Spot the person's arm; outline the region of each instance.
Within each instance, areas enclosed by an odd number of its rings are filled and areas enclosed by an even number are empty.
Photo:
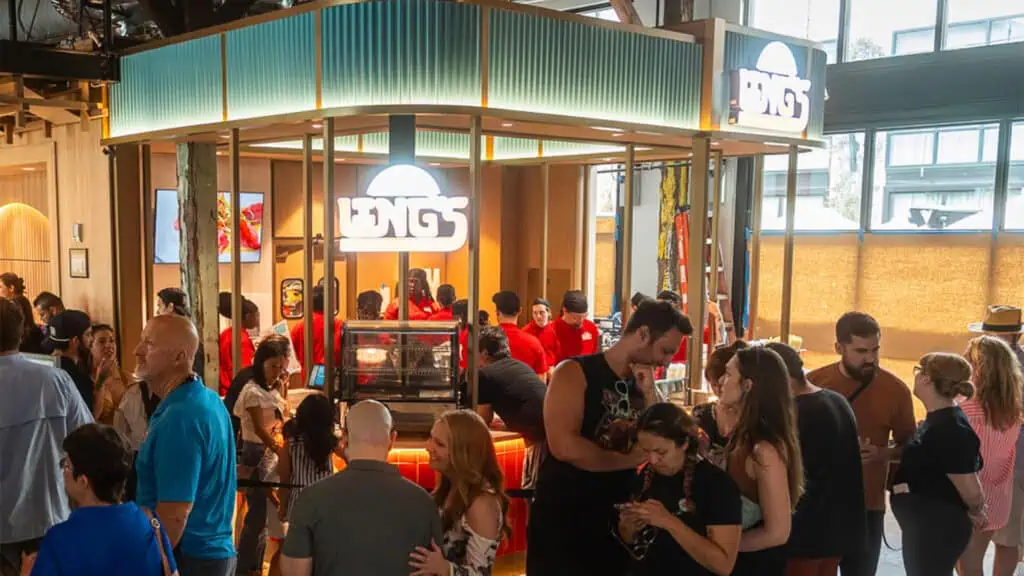
[[[788,470],[777,450],[770,444],[761,441],[755,448],[755,456],[751,457],[756,478],[760,505],[762,510],[763,523],[758,527],[743,533],[740,543],[740,551],[746,552],[762,550],[783,545],[788,541],[791,529],[792,510],[788,480]]]
[[[62,572],[58,559],[60,555],[60,546],[55,543],[55,527],[50,529],[41,542],[38,551],[32,554],[22,554],[22,564],[19,576],[60,576]]]
[[[74,383],[65,371],[57,369],[57,378],[59,385],[63,392],[67,402],[66,421],[66,429],[69,433],[83,425],[94,422],[92,412],[85,402]]]
[[[484,576],[490,574],[494,561],[495,552],[486,553],[481,557],[466,557],[463,564],[456,564],[447,560],[435,539],[428,548],[419,546],[410,554],[410,566],[415,569],[412,576],[445,576],[453,573],[462,576]],[[475,499],[466,512],[465,519],[471,530],[478,536],[491,541],[499,541],[502,528],[502,519],[499,501],[495,495],[484,494]]]
[[[290,441],[286,440],[284,444],[278,452],[278,463],[277,468],[280,483],[284,485],[291,484],[291,478],[292,474],[291,467],[292,464],[290,454]],[[278,508],[279,518],[282,522],[287,518],[291,492],[291,488],[283,487],[279,489],[280,504]]]
[[[174,420],[162,424],[158,434],[150,440],[154,445],[154,472],[156,488],[156,507],[154,511],[167,531],[172,547],[176,547],[180,542],[198,490],[203,448],[202,432],[193,421],[183,419],[181,414],[173,414]]]
[[[900,382],[901,388],[894,414],[892,432],[895,445],[882,448],[880,456],[887,461],[898,462],[902,455],[902,448],[912,437],[916,429],[912,396],[906,385]]]
[[[281,548],[281,567],[283,576],[311,576],[313,567],[314,541],[313,528],[317,522],[317,517],[315,505],[310,499],[311,495],[309,491],[304,491],[299,497],[291,514],[288,532],[284,543]]]
[[[947,476],[957,490],[962,500],[968,508],[968,513],[975,525],[984,525],[987,514],[984,492],[977,473],[972,473],[968,474],[947,474]]]
[[[635,468],[642,460],[642,455],[637,448],[627,454],[602,449],[595,443],[582,437],[579,432],[584,414],[584,397],[586,384],[582,370],[577,362],[571,361],[562,364],[557,368],[544,400],[543,418],[546,435],[550,450],[555,457],[578,468],[592,472],[614,471]]]
[[[266,447],[273,451],[278,451],[278,446],[271,431],[273,425],[273,421],[268,422],[265,416],[265,408],[258,406],[247,406],[246,410],[253,421],[254,429],[257,436],[262,440]]]
[[[311,576],[313,569],[313,558],[293,558],[284,553],[280,557],[280,567],[283,576]]]
[[[192,508],[192,502],[159,502],[156,507],[155,513],[166,531],[172,547],[173,548],[179,544],[184,532],[185,527]]]
[[[676,517],[672,516],[665,529],[672,537],[694,560],[713,573],[719,576],[728,576],[733,570],[739,549],[742,527],[738,525],[713,525],[707,527],[708,537],[702,536],[686,525]]]

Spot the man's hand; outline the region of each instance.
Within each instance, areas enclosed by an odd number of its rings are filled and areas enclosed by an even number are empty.
[[[632,364],[630,367],[634,377],[637,387],[641,392],[649,405],[660,401],[660,395],[656,387],[653,367],[645,364]]]
[[[31,573],[38,553],[33,553],[29,554],[22,552],[20,576],[29,576]]]
[[[869,463],[886,460],[888,457],[889,450],[873,445],[868,439],[861,437],[860,439],[860,453],[862,462]]]

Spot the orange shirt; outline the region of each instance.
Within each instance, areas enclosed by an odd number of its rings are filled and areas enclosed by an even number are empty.
[[[541,328],[535,322],[531,321],[521,329],[525,333],[534,336],[539,340],[545,351],[546,359],[549,366],[554,367],[558,361],[560,354],[560,348],[558,338],[554,328],[553,323],[549,322],[545,327]]]
[[[227,393],[234,376],[232,350],[232,330],[229,326],[219,335],[219,392],[222,397]],[[239,369],[243,369],[252,365],[255,347],[247,331],[241,330],[241,351],[242,365]]]
[[[528,365],[539,375],[546,374],[549,366],[546,357],[545,350],[537,338],[520,330],[515,323],[501,323],[500,325],[507,337],[512,357]]]
[[[323,312],[313,312],[313,343],[312,358],[314,365],[324,363],[324,316]],[[300,320],[291,328],[290,336],[295,353],[299,363],[303,370],[302,380],[305,384],[304,348],[305,342],[304,320]],[[334,318],[334,345],[336,365],[340,365],[340,356],[342,329],[342,321],[338,318]]]
[[[409,304],[408,320],[428,320],[433,313],[437,310],[437,305],[433,300],[425,299],[421,301],[417,301],[410,297]],[[398,300],[392,300],[385,311],[383,316],[385,320],[397,320],[399,317]]]
[[[573,357],[597,353],[600,349],[600,335],[596,324],[584,318],[579,328],[566,323],[561,317],[552,322],[559,344],[560,356],[556,359],[560,362],[565,359]]]
[[[434,321],[450,321],[454,319],[451,307],[447,307],[443,308],[440,308],[429,317],[429,320]]]
[[[884,369],[878,368],[874,379],[851,403],[857,421],[859,437],[868,439],[874,446],[887,447],[891,436],[898,444],[906,444],[916,429],[910,389],[896,376]],[[868,510],[885,511],[886,462],[864,463],[863,469],[866,506]],[[848,398],[860,388],[861,383],[850,379],[841,372],[839,362],[815,370],[808,374],[808,380],[818,386],[832,390]]]

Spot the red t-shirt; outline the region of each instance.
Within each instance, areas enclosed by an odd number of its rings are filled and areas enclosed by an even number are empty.
[[[684,336],[680,346],[676,353],[671,360],[672,363],[686,363],[688,358],[688,350],[687,346],[688,342],[688,338]],[[704,328],[703,344],[710,344],[710,327],[706,325]]]
[[[579,327],[571,326],[560,317],[552,322],[559,344],[560,353],[558,359],[559,363],[565,359],[577,356],[593,354],[599,351],[599,345],[600,337],[597,325],[588,319],[584,319]]]
[[[560,354],[560,348],[558,338],[554,328],[553,323],[549,322],[545,327],[541,328],[535,322],[531,321],[521,329],[523,332],[537,338],[540,342],[544,349],[547,362],[549,366],[554,366],[558,361]]]
[[[547,373],[549,367],[544,349],[539,340],[535,337],[520,330],[515,323],[501,323],[500,326],[504,331],[507,337],[512,357],[530,366],[537,374],[542,375]]]
[[[419,301],[409,298],[409,307],[408,320],[428,320],[438,307],[434,301],[430,299],[426,299]],[[384,320],[397,320],[399,317],[398,300],[392,300],[385,311],[384,316]]]
[[[444,307],[446,308],[441,308],[432,314],[429,318],[429,320],[434,321],[450,321],[454,319],[451,307]]]
[[[324,363],[324,314],[320,312],[313,312],[313,350],[312,358],[314,365]],[[295,353],[299,363],[303,370],[301,381],[305,382],[304,349],[305,341],[304,320],[296,323],[290,332],[290,336]],[[335,361],[336,365],[340,365],[341,361],[340,355],[342,330],[342,321],[338,318],[334,318],[334,339]]]
[[[232,330],[229,326],[219,335],[219,392],[222,397],[226,394],[231,384],[234,375],[233,368],[232,345]],[[255,347],[248,333],[242,329],[241,336],[241,351],[242,365],[241,369],[252,365],[255,351]]]
[[[467,368],[468,340],[468,327],[464,326],[459,329],[458,338],[459,338],[460,356],[459,366],[461,370],[465,370]]]

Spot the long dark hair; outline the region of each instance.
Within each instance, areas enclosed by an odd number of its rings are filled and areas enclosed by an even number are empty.
[[[291,346],[289,338],[281,335],[273,334],[267,336],[260,342],[255,351],[253,359],[252,374],[253,380],[260,386],[265,389],[269,389],[271,384],[267,382],[263,369],[264,362],[270,359],[278,357],[288,357],[290,352]]]
[[[332,402],[323,394],[313,394],[304,399],[296,410],[296,416],[286,424],[284,433],[287,438],[298,439],[302,442],[306,453],[320,472],[329,471],[331,465],[330,458],[338,443],[338,439],[334,432],[335,423]]]
[[[38,329],[35,324],[32,305],[24,295],[17,295],[10,300],[20,308],[23,316],[23,324],[22,342],[31,337],[34,328]]]
[[[802,457],[796,430],[792,393],[789,384],[789,374],[781,357],[772,350],[759,345],[735,352],[741,378],[753,381],[750,390],[745,392],[738,422],[730,440],[728,448],[730,452],[735,449],[742,449],[755,456],[754,447],[761,442],[769,443],[778,450],[787,469],[791,506],[795,508],[803,489],[803,474]]]
[[[25,291],[24,280],[16,274],[11,272],[0,274],[0,280],[5,286],[9,286],[15,296],[23,296]]]
[[[191,317],[187,304],[187,297],[184,291],[179,288],[169,287],[157,291],[157,297],[163,302],[172,306],[175,315],[186,317]]]
[[[684,496],[686,505],[692,507],[694,504],[692,498],[692,480],[696,465],[704,455],[704,446],[701,440],[700,430],[694,419],[682,408],[672,403],[663,402],[650,405],[639,417],[636,431],[649,433],[673,442],[678,448],[686,444],[683,469],[684,479]]]
[[[419,280],[421,290],[421,294],[410,294],[410,296],[419,300],[421,295],[425,297],[424,299],[432,301],[434,300],[428,278],[425,270],[418,268],[413,268],[409,270],[409,277]]]

